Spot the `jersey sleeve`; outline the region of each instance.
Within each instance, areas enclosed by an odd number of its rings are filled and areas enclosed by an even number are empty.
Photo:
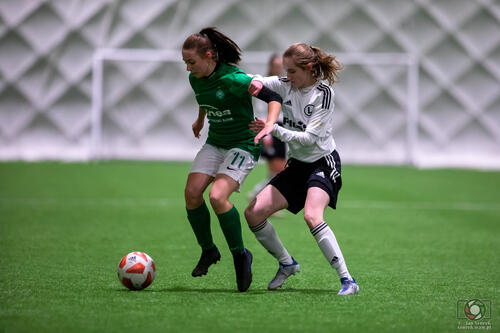
[[[304,146],[308,146],[314,144],[318,137],[310,132],[305,132],[293,131],[286,129],[282,127],[277,124],[274,124],[272,135],[286,143],[291,142],[296,142]]]

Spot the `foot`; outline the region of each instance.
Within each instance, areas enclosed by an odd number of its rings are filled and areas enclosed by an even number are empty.
[[[340,282],[341,280],[342,287],[338,293],[338,295],[345,295],[358,294],[359,290],[359,288],[354,278],[353,277],[350,281],[348,278],[341,278]]]
[[[220,260],[221,256],[216,246],[215,246],[211,249],[202,251],[201,257],[200,258],[196,266],[192,272],[192,276],[195,277],[206,275],[210,266]]]
[[[243,253],[239,254],[233,255],[238,290],[241,292],[245,292],[249,287],[252,281],[252,277],[251,266],[253,257],[249,250],[245,249]]]
[[[275,276],[271,282],[269,283],[268,288],[270,290],[274,290],[282,286],[285,282],[287,278],[296,273],[300,271],[300,267],[298,263],[292,257],[293,263],[288,265],[279,264],[279,268]]]

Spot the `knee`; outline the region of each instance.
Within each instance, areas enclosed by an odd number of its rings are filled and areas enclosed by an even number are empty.
[[[256,217],[256,212],[255,207],[256,199],[254,198],[245,210],[244,213],[246,221],[249,226],[253,226],[255,225]]]
[[[210,204],[214,209],[216,211],[220,208],[221,208],[225,205],[226,199],[222,194],[215,191],[211,191],[209,195]]]
[[[304,219],[305,221],[309,227],[311,229],[323,222],[323,217],[318,215],[305,212],[304,215]]]
[[[186,207],[191,208],[195,208],[199,206],[202,203],[203,199],[203,193],[198,189],[192,186],[186,186],[184,194],[185,194]]]

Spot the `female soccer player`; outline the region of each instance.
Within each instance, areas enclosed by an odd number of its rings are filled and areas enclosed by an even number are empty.
[[[324,220],[324,211],[328,205],[335,210],[338,193],[342,185],[341,174],[341,163],[332,134],[334,109],[332,85],[335,81],[337,73],[342,67],[335,57],[328,55],[320,49],[303,43],[297,43],[290,46],[283,55],[283,62],[288,78],[269,77],[265,78],[254,77],[249,91],[254,95],[263,85],[281,94],[284,102],[282,106],[284,127],[264,123],[261,119],[251,123],[251,128],[260,134],[271,133],[289,145],[289,159],[287,168],[275,177],[270,182],[249,205],[245,211],[246,220],[257,239],[279,262],[279,270],[267,287],[272,290],[282,286],[287,278],[299,271],[299,264],[290,256],[267,218],[276,211],[286,208],[295,215],[304,208],[304,218],[319,247],[327,260],[339,275],[342,286],[338,294],[342,295],[357,294],[359,289],[355,281],[350,275],[338,244],[332,231]]]
[[[238,210],[229,200],[230,195],[237,190],[256,164],[261,149],[261,145],[254,145],[254,139],[258,141],[264,135],[257,135],[249,129],[249,124],[254,118],[251,97],[248,90],[251,81],[250,77],[234,65],[240,61],[240,49],[234,41],[211,26],[189,36],[185,41],[182,48],[182,56],[189,72],[189,80],[199,106],[198,117],[192,125],[193,135],[199,138],[206,116],[209,122],[208,139],[193,161],[185,189],[185,196],[187,215],[198,242],[202,249],[202,253],[197,265],[192,272],[192,276],[201,276],[207,274],[209,266],[220,260],[220,254],[213,241],[210,226],[210,214],[202,196],[209,184],[213,182],[209,195],[210,203],[216,214],[234,260],[238,290],[243,292],[248,289],[252,280],[251,266],[252,254],[244,247]],[[268,103],[268,126],[272,126],[279,115],[282,97],[266,88],[256,96]]]

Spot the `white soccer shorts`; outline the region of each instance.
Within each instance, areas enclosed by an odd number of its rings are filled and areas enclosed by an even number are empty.
[[[190,173],[198,172],[199,173],[203,173],[214,177],[218,174],[223,174],[227,175],[239,183],[241,186],[248,175],[257,164],[252,155],[248,152],[239,148],[233,148],[229,150],[218,148],[209,144],[204,144],[204,145],[197,154],[191,166]]]

